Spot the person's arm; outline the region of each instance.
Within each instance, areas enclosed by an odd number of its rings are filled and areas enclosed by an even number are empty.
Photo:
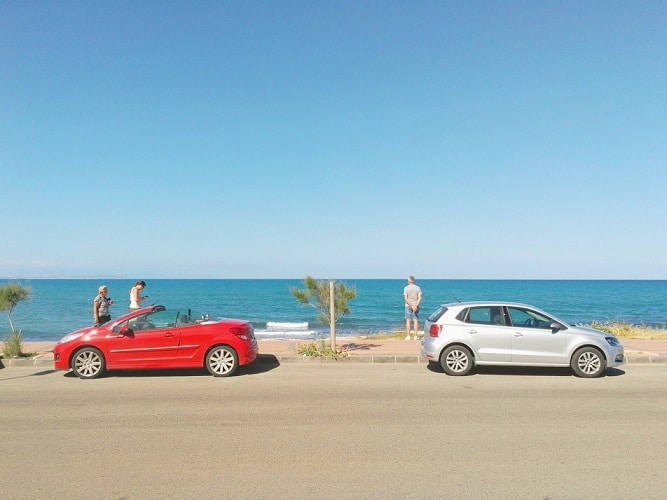
[[[422,300],[422,295],[421,290],[418,294],[418,298],[417,300],[416,307],[420,307],[419,306]]]
[[[99,323],[99,312],[100,302],[96,299],[95,298],[93,305],[93,311],[94,323],[97,324]]]
[[[407,305],[414,311],[415,311],[417,306],[412,304],[408,297],[408,293],[406,292],[404,292],[404,298],[406,305]]]

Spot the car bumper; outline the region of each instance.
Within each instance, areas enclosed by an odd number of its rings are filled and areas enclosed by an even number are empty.
[[[64,351],[63,349],[59,349],[57,344],[53,351],[54,365],[54,369],[59,370],[70,370],[69,361],[69,354]]]
[[[610,350],[609,357],[607,361],[607,366],[609,367],[618,366],[624,364],[626,360],[624,353],[624,347],[612,347]]]
[[[244,354],[244,358],[241,364],[243,365],[251,363],[257,358],[258,354],[258,345],[256,341],[255,341],[245,349]]]
[[[438,362],[439,360],[439,347],[435,345],[431,342],[429,338],[422,338],[420,345],[421,345],[420,352],[421,357],[429,361]]]

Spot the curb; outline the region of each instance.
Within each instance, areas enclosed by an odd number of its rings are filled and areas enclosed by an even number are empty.
[[[385,354],[371,355],[354,355],[338,359],[318,357],[311,357],[299,355],[277,355],[267,353],[258,355],[255,363],[288,363],[323,364],[338,363],[345,364],[354,363],[383,364],[428,364],[427,360],[419,355],[389,355]],[[4,358],[0,360],[0,365],[4,364],[5,368],[18,367],[53,367],[53,359],[49,357],[38,356],[30,359],[18,359]],[[642,352],[631,352],[626,354],[625,364],[646,364],[667,363],[667,357],[652,353]]]

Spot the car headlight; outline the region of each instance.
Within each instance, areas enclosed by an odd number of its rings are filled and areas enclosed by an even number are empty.
[[[76,339],[85,334],[81,333],[73,333],[67,335],[60,340],[59,343],[65,343]]]
[[[616,347],[620,347],[621,345],[618,339],[614,337],[608,336],[609,337],[605,337],[605,339],[610,346]]]

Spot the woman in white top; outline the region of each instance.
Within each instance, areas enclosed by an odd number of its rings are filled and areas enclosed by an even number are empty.
[[[130,293],[130,300],[129,311],[133,311],[142,307],[142,302],[149,296],[141,296],[140,291],[144,289],[146,284],[143,280],[135,283],[135,285],[131,288]]]

